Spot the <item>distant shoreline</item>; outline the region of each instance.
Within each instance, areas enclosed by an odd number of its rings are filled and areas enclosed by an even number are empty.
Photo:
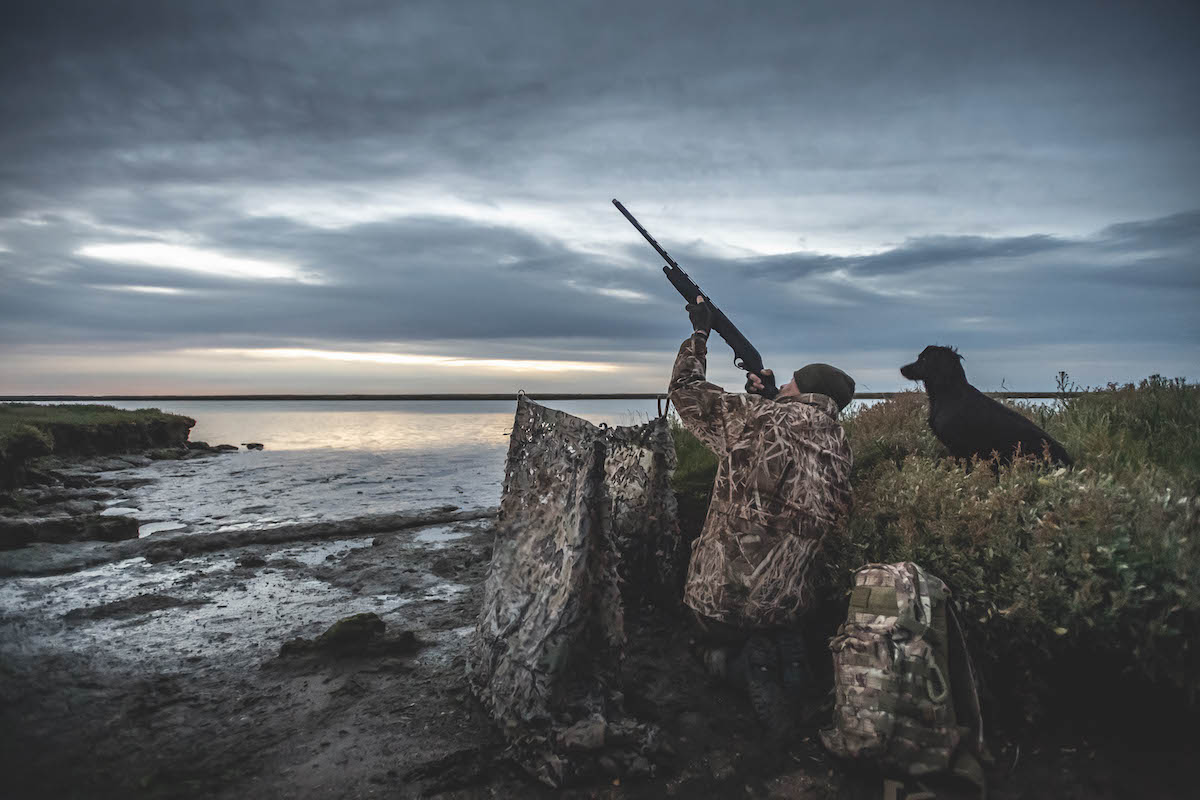
[[[46,395],[0,396],[0,402],[95,401],[341,401],[516,401],[519,393],[497,393],[459,394],[446,393],[442,394],[225,394],[203,395]],[[657,400],[667,398],[667,393],[548,393],[524,392],[531,398],[537,400]],[[1005,399],[1051,399],[1077,397],[1082,392],[984,392],[990,397]],[[901,392],[862,392],[855,395],[856,400],[888,400]]]

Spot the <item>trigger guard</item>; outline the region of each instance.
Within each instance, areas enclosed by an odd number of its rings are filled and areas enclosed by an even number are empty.
[[[733,362],[736,368],[748,371],[744,365],[744,361],[736,356]]]

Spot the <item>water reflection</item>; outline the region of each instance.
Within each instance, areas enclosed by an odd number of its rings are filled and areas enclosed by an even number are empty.
[[[189,439],[210,444],[260,442],[275,451],[327,449],[373,451],[429,451],[442,448],[506,446],[515,408],[514,401],[226,401],[190,400],[182,401],[113,401],[107,404],[124,409],[155,407],[167,412],[186,415],[197,420]],[[657,416],[657,403],[652,400],[576,400],[546,402],[550,406],[598,423],[634,426]],[[879,402],[854,400],[847,413]]]
[[[427,451],[439,448],[507,445],[507,434],[511,429],[515,404],[509,401],[207,401],[160,401],[152,404],[166,412],[183,414],[198,420],[189,437],[194,441],[205,441],[210,444],[260,442],[272,450],[300,450],[323,449],[381,451]],[[639,424],[657,415],[654,401],[603,401],[557,401],[548,404],[597,423],[618,424]],[[125,410],[149,406],[147,402],[116,401],[110,404]]]

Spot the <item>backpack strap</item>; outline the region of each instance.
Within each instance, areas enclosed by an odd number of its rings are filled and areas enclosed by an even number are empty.
[[[987,793],[986,788],[986,777],[980,761],[966,748],[960,748],[951,765],[949,773],[969,783],[979,790],[979,800],[986,800]]]
[[[975,670],[962,627],[952,603],[947,602],[949,631],[959,656],[956,660],[960,662],[966,679],[966,685],[955,694],[963,695],[956,699],[961,702],[956,703],[960,710],[960,721],[972,728],[973,736],[969,743],[972,751],[982,758],[989,759],[984,738],[984,725]]]

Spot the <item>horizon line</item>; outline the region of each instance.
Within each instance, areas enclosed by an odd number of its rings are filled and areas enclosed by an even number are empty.
[[[0,402],[93,401],[131,400],[136,401],[481,401],[514,401],[523,394],[535,400],[667,400],[668,393],[585,393],[517,392],[503,393],[352,394],[308,394],[294,393],[272,394],[221,394],[199,395],[171,394],[141,395],[123,394],[99,395],[0,395]],[[991,397],[1003,399],[1051,399],[1076,397],[1084,393],[1079,391],[1038,391],[1024,392],[982,392]],[[887,400],[906,391],[866,392],[855,394],[854,400]]]

